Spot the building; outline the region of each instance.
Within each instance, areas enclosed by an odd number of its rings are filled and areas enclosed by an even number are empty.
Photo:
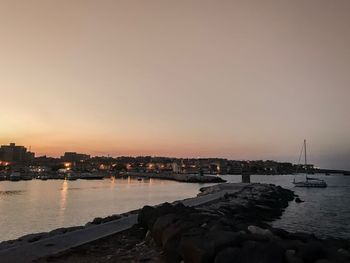
[[[14,143],[10,143],[9,145],[2,145],[0,148],[0,160],[3,161],[13,163],[23,163],[30,162],[34,160],[35,155],[33,152],[27,151],[27,149],[23,146],[18,146]]]
[[[90,155],[74,152],[66,152],[65,151],[64,156],[61,157],[62,160],[66,162],[82,162],[87,160],[90,159]]]

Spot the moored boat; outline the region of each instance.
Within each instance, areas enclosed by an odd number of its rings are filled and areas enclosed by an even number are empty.
[[[294,178],[293,184],[296,186],[294,187],[302,187],[323,188],[327,187],[327,185],[325,181],[321,179],[316,178],[312,178],[306,177],[306,179],[307,180],[303,181],[296,182]]]
[[[9,178],[10,178],[10,181],[20,181],[21,179],[21,173],[19,172],[12,172]]]
[[[296,181],[294,177],[293,183],[295,187],[299,187],[316,188],[323,188],[327,187],[327,183],[323,180],[321,179],[308,177],[306,172],[305,176],[305,180],[303,181]],[[306,140],[304,140],[303,148],[304,152],[305,168],[307,173],[307,157],[306,144]],[[301,158],[301,155],[300,156]],[[300,162],[300,159],[299,160]]]
[[[78,174],[79,179],[92,180],[100,180],[104,178],[104,175],[97,174],[93,173],[83,173],[79,175]]]

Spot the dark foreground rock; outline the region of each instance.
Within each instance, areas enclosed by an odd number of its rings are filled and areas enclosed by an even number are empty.
[[[268,223],[281,215],[288,202],[294,199],[294,193],[277,186],[252,184],[243,187],[241,191],[231,194],[227,194],[219,200],[210,204],[199,207],[186,207],[180,204],[174,205],[167,204],[157,207],[144,207],[139,214],[139,224],[148,230],[150,235],[158,246],[165,252],[165,260],[169,262],[215,262],[264,263],[323,262],[350,262],[349,252],[350,246],[349,241],[321,240],[312,235],[299,233],[289,233],[283,230],[270,227]],[[230,186],[226,185],[206,188],[202,189],[204,193],[214,193]]]

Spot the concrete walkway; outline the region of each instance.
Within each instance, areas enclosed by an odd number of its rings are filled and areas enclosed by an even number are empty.
[[[132,214],[126,217],[99,225],[93,226],[79,230],[58,235],[31,243],[14,247],[0,251],[0,262],[6,263],[19,262],[32,262],[32,261],[46,256],[53,255],[84,244],[109,236],[121,232],[130,228],[137,223],[138,214]],[[233,193],[241,191],[243,189],[238,187],[237,189],[231,190],[225,190],[211,194],[192,198],[181,201],[177,201],[187,206],[197,206],[212,202],[222,197],[227,193]]]
[[[5,263],[31,262],[31,261],[50,255],[56,254],[62,252],[71,248],[79,246],[120,232],[130,228],[132,226],[137,223],[137,214],[133,214],[117,220],[75,231],[62,234],[34,242],[0,251],[0,262]]]

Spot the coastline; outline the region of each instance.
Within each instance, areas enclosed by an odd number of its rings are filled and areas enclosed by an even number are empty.
[[[119,176],[119,177],[128,176],[136,178],[149,178],[165,180],[169,180],[181,182],[192,183],[223,183],[227,181],[218,176],[208,175],[191,174],[163,173],[154,173],[134,172],[127,172]]]
[[[246,250],[252,245],[258,255],[266,250],[265,245],[271,246],[280,253],[272,256],[287,258],[303,258],[305,253],[315,246],[324,253],[319,254],[326,258],[331,258],[335,262],[345,262],[350,247],[349,241],[321,240],[310,234],[296,233],[289,233],[281,229],[272,228],[269,223],[280,216],[287,204],[295,198],[293,192],[277,186],[262,184],[221,184],[202,188],[200,193],[197,197],[175,202],[171,204],[166,203],[155,207],[146,206],[142,209],[121,215],[117,215],[103,219],[98,217],[81,229],[62,231],[54,230],[55,236],[64,238],[64,235],[78,233],[84,229],[88,231],[94,226],[101,226],[115,222],[131,214],[138,215],[138,224],[117,233],[89,242],[78,247],[74,246],[67,250],[55,255],[46,255],[38,262],[103,262],[108,261],[115,262],[119,259],[123,262],[136,260],[156,258],[163,262],[173,258],[183,259],[187,262],[223,262],[218,260],[226,253],[236,254],[242,257],[246,257]],[[33,236],[29,239],[22,239],[21,244],[14,242],[9,250],[25,246],[24,240],[33,245],[48,238],[43,236],[38,239]],[[111,240],[119,240],[124,240],[118,249]],[[276,246],[276,240],[284,246]],[[129,244],[132,248],[122,250]],[[202,251],[194,255],[191,251]],[[0,255],[3,255],[3,249],[0,249]],[[211,244],[208,248],[205,244]],[[102,247],[105,251],[101,251]]]

